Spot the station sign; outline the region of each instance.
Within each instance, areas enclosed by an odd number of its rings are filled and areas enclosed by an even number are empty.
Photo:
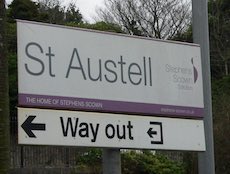
[[[203,120],[196,120],[172,118],[131,116],[118,114],[115,117],[114,114],[100,113],[85,112],[71,111],[55,110],[23,108],[18,108],[18,136],[19,144],[40,145],[76,146],[89,147],[101,147],[135,149],[157,149],[178,150],[201,151],[205,151],[204,129]]]
[[[19,105],[24,106],[46,108],[56,108],[76,110],[80,110],[138,114],[145,115],[152,115],[192,117],[203,117],[204,104],[203,103],[203,91],[200,48],[198,45],[160,40],[94,31],[82,29],[32,22],[17,20],[18,50],[19,98]]]

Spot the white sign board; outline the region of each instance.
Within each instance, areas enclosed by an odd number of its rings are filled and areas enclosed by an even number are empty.
[[[139,37],[106,33],[54,25],[23,21],[17,21],[18,43],[18,60],[19,82],[19,105],[23,106],[85,110],[125,113],[132,113],[148,115],[162,115],[190,117],[203,117],[203,92],[200,49],[198,45],[178,43]]]
[[[18,108],[18,118],[19,144],[50,145],[73,146],[107,147],[118,148],[156,149],[179,150],[205,151],[204,129],[203,120],[193,120],[183,119],[140,116],[116,115],[112,114],[84,112],[38,109]]]

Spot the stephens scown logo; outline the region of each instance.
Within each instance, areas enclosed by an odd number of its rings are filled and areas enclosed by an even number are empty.
[[[191,61],[188,66],[177,65],[167,64],[165,66],[165,70],[169,75],[170,73],[171,78],[173,83],[176,84],[178,89],[183,90],[193,90],[194,84],[197,82],[198,78],[198,72],[197,68],[194,63],[194,59],[193,57],[189,60]]]
[[[193,58],[191,58],[191,62],[193,66],[193,72],[194,78],[194,82],[195,84],[198,78],[198,72],[194,64],[194,62]]]

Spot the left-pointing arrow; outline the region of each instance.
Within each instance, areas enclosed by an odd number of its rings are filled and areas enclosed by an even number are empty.
[[[45,124],[33,123],[31,122],[37,117],[34,115],[30,115],[21,126],[26,133],[30,138],[36,138],[35,134],[31,131],[35,130],[44,131],[46,130],[46,126]]]
[[[149,128],[149,130],[147,132],[149,136],[149,137],[153,138],[153,135],[156,135],[157,133],[155,130],[154,132],[152,128]]]

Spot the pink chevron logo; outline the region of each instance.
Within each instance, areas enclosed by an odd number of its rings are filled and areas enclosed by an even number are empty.
[[[198,78],[198,72],[196,67],[195,67],[193,58],[191,58],[191,62],[193,66],[193,72],[194,78],[194,82],[195,84]]]

